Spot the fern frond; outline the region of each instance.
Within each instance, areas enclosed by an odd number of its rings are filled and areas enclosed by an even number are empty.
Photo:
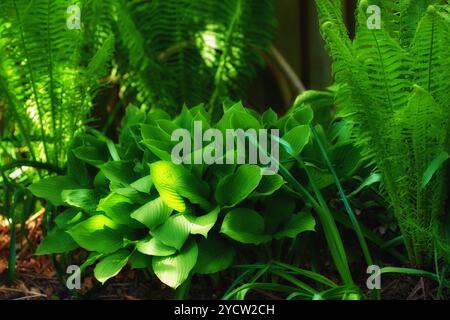
[[[441,105],[450,105],[450,56],[449,52],[450,32],[449,14],[444,11],[440,11],[438,7],[430,6],[425,15],[419,23],[415,37],[412,44],[412,54],[414,58],[414,82],[420,86],[426,88]]]
[[[132,91],[147,108],[158,106],[174,113],[185,103],[192,106],[211,99],[213,105],[217,99],[226,96],[236,98],[241,97],[243,90],[255,72],[255,66],[261,62],[260,51],[268,48],[274,29],[271,1],[242,0],[216,1],[197,0],[191,1],[160,0],[156,1],[141,0],[127,3],[120,0],[110,0],[116,4],[116,19],[121,41],[130,68],[125,64],[119,67],[124,77],[129,79],[128,92]]]
[[[63,1],[53,2],[43,0],[30,2],[9,0],[2,3],[3,11],[11,14],[3,19],[10,25],[3,38],[8,39],[8,46],[15,49],[5,49],[10,51],[14,50],[14,54],[5,56],[10,58],[9,71],[18,69],[13,72],[20,75],[17,82],[8,80],[9,89],[17,98],[25,104],[26,112],[31,115],[31,119],[40,136],[46,161],[55,161],[58,153],[58,145],[60,140],[56,140],[47,134],[46,128],[50,128],[54,135],[58,134],[57,129],[57,123],[61,116],[56,108],[63,83],[57,83],[58,75],[61,71],[55,67],[57,63],[70,63],[73,58],[74,47],[78,43],[77,35],[65,32],[66,18],[60,12],[66,13],[66,6]],[[49,147],[49,140],[53,140],[54,151]],[[24,111],[20,115],[25,118]],[[17,64],[23,65],[17,69]],[[50,154],[55,155],[50,160]]]
[[[429,0],[376,0],[370,1],[370,5],[376,5],[381,8],[382,27],[390,33],[391,37],[397,41],[402,48],[408,48],[414,36],[417,25],[431,1]],[[362,0],[359,4],[363,4]]]
[[[138,28],[142,26],[139,21],[134,19],[132,5],[136,5],[143,4],[142,0],[132,4],[128,4],[122,0],[112,0],[114,6],[118,30],[121,40],[121,44],[125,51],[128,59],[128,63],[120,66],[123,74],[130,70],[125,78],[129,77],[125,84],[135,90],[135,94],[138,101],[144,104],[143,109],[149,108],[153,106],[157,106],[168,110],[174,103],[169,94],[165,94],[165,86],[163,82],[163,71],[156,61],[154,56],[146,44],[145,34]],[[146,8],[141,12],[148,12],[148,7],[149,3],[147,1]],[[152,39],[151,34],[147,34],[148,39]]]
[[[402,174],[401,182],[402,188],[400,202],[396,203],[399,223],[408,246],[413,252],[417,264],[422,264],[431,259],[433,251],[433,240],[431,236],[433,232],[433,227],[442,211],[445,198],[444,187],[445,168],[441,168],[426,187],[422,186],[423,175],[429,165],[446,147],[448,140],[449,119],[444,108],[438,104],[428,92],[417,86],[411,95],[407,106],[395,114],[392,133],[398,141],[403,141],[398,154],[404,159],[396,165],[404,170],[398,172]],[[392,179],[397,178],[391,173]]]
[[[89,50],[95,52],[101,48],[103,44],[114,32],[114,9],[111,1],[107,0],[102,1],[94,0],[85,0],[82,12],[85,43],[86,43],[85,48]]]
[[[0,28],[1,32],[0,49],[2,56],[0,63],[0,76],[3,80],[1,90],[5,96],[14,97],[14,100],[8,99],[7,108],[13,112],[21,134],[30,137],[33,147],[29,150],[38,160],[51,162],[58,164],[65,159],[67,145],[72,137],[73,132],[86,117],[90,102],[89,94],[95,85],[91,79],[105,69],[100,66],[102,58],[98,57],[90,66],[91,74],[83,78],[81,52],[83,37],[81,30],[69,30],[67,26],[67,1],[63,0],[52,1],[48,0],[5,0],[0,3]],[[81,8],[85,1],[79,1]],[[72,116],[80,113],[80,117]]]
[[[349,46],[340,29],[334,25],[342,23],[340,14],[321,14],[323,35],[333,60],[333,70],[337,85],[336,100],[338,112],[350,126],[355,143],[363,147],[364,154],[371,159],[383,176],[383,187],[387,192],[403,235],[410,259],[418,265],[425,265],[431,261],[435,239],[433,231],[442,213],[445,195],[446,170],[442,167],[425,189],[422,185],[423,175],[432,161],[450,146],[449,124],[450,118],[449,93],[448,16],[449,6],[432,6],[427,10],[422,8],[431,1],[374,1],[384,8],[384,24],[381,29],[370,30],[367,25],[368,16],[366,0],[360,0],[358,8],[356,38]],[[412,21],[421,20],[411,45]],[[317,0],[322,6],[330,1]]]
[[[329,22],[333,24],[334,31],[338,34],[341,39],[346,45],[350,45],[350,41],[347,28],[344,22],[343,13],[343,4],[341,0],[316,0],[316,6],[319,18],[320,23],[322,26],[325,22]]]
[[[356,38],[354,44],[356,53],[358,53],[357,58],[365,67],[368,76],[371,96],[376,98],[376,107],[382,109],[381,112],[392,112],[406,105],[407,101],[407,93],[411,90],[410,86],[411,70],[411,60],[406,50],[402,49],[399,45],[389,34],[385,28],[370,30],[367,26],[367,21],[369,17],[367,13],[367,1],[362,1],[358,9]]]
[[[214,84],[215,88],[209,103],[216,104],[218,97],[229,96],[235,98],[242,95],[247,83],[255,74],[255,66],[262,63],[258,50],[264,50],[269,47],[275,24],[271,17],[272,7],[272,2],[268,0],[255,1],[234,0],[226,2],[222,1],[211,2],[203,12],[203,17],[208,23],[205,29],[206,34],[202,35],[202,44],[203,50],[215,51],[216,57],[213,61],[215,65]],[[197,1],[198,9],[201,9],[201,1]]]

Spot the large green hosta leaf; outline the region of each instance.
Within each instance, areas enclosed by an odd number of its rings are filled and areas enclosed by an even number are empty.
[[[114,252],[121,248],[123,245],[123,240],[124,234],[120,231],[120,227],[112,220],[102,215],[96,215],[78,224],[67,231],[74,240],[83,248],[90,251],[94,251],[107,254]]]
[[[157,239],[167,246],[175,248],[178,250],[183,246],[188,237],[190,233],[190,223],[183,214],[179,214],[171,217],[164,223],[156,229],[151,230],[151,234]]]
[[[289,154],[292,156],[297,156],[303,149],[308,143],[310,139],[310,131],[309,126],[305,125],[296,126],[283,135],[282,139],[289,144],[291,148]],[[282,154],[286,152],[283,149]]]
[[[96,210],[98,199],[96,194],[94,190],[88,189],[75,189],[73,190],[65,190],[61,192],[61,196],[65,204],[69,205],[69,206],[84,210],[89,213],[94,213]]]
[[[157,228],[150,231],[153,236],[167,246],[175,248],[178,250],[184,245],[190,234],[200,234],[206,238],[211,228],[215,225],[220,209],[216,208],[208,214],[198,217],[191,214],[179,214],[172,216],[165,222]]]
[[[208,206],[209,205],[206,199],[208,197],[209,189],[208,184],[200,180],[185,168],[167,161],[160,161],[150,164],[150,171],[155,186],[164,202],[165,202],[167,206],[179,212],[186,212],[186,204],[183,198],[187,198],[190,202],[204,206]]]
[[[253,193],[252,196],[253,197],[269,196],[271,195],[281,188],[285,183],[284,179],[279,175],[277,174],[273,174],[275,175],[264,175],[261,180],[258,186]]]
[[[189,224],[190,234],[199,234],[207,238],[208,233],[215,224],[217,220],[220,208],[218,207],[209,213],[202,216],[195,216],[188,214],[183,216],[188,220]]]
[[[218,123],[217,128],[224,132],[228,129],[243,129],[241,130],[253,129],[257,130],[261,128],[261,125],[258,119],[252,114],[250,110],[243,107],[242,103],[237,103],[225,111],[224,115]]]
[[[287,220],[282,227],[281,230],[273,230],[279,228],[274,228],[270,225],[266,226],[264,217],[250,209],[241,208],[230,211],[225,217],[220,231],[232,239],[245,244],[260,244],[271,241],[273,238],[277,240],[287,237],[294,238],[301,233],[307,231],[314,231],[315,225],[315,219],[308,213],[302,213],[293,215],[289,213],[284,215]],[[266,220],[274,222],[275,221],[267,218],[266,216]]]
[[[314,117],[314,113],[312,109],[309,105],[302,105],[299,107],[295,107],[287,114],[281,119],[277,122],[277,126],[285,132],[289,132],[299,126],[309,125],[312,121]]]
[[[145,193],[149,193],[151,189],[153,183],[150,175],[147,175],[149,176],[142,177],[130,184],[131,187],[140,192]]]
[[[172,247],[167,246],[163,243],[154,237],[149,236],[144,239],[136,243],[136,249],[140,252],[146,255],[157,256],[168,256],[174,254],[176,251],[176,249]]]
[[[108,159],[107,153],[105,151],[106,148],[100,148],[99,146],[93,147],[95,146],[81,146],[72,150],[73,154],[79,159],[87,163],[92,165],[97,166],[104,164]]]
[[[55,223],[59,229],[66,230],[70,228],[85,219],[88,215],[76,209],[72,208],[71,208],[67,210],[58,215],[55,219]]]
[[[63,205],[64,201],[61,194],[63,190],[71,190],[80,188],[79,184],[73,179],[69,177],[65,176],[58,176],[56,177],[51,177],[40,181],[33,184],[29,187],[30,191],[37,197],[46,199],[56,206]]]
[[[133,218],[145,225],[151,230],[155,228],[163,223],[168,219],[173,210],[166,205],[161,197],[159,197],[147,203],[132,213],[131,216]]]
[[[167,285],[175,289],[180,285],[188,278],[191,271],[197,263],[198,251],[198,247],[195,241],[190,240],[178,254],[166,257],[153,257],[152,264],[153,270],[158,278]]]
[[[218,183],[215,194],[215,197],[218,203],[224,206],[232,207],[238,204],[248,197],[258,186],[262,178],[261,169],[255,165],[243,165],[238,168],[236,172],[225,177]]]
[[[132,270],[137,269],[143,269],[150,268],[152,263],[152,257],[145,254],[138,252],[140,251],[135,251],[130,258],[130,265]]]
[[[259,244],[267,242],[271,240],[271,236],[266,234],[265,233],[265,227],[264,218],[254,210],[243,208],[231,210],[225,217],[220,232],[225,234],[232,239],[245,244]]]
[[[129,251],[124,249],[114,253],[106,257],[99,262],[95,267],[94,272],[95,278],[103,284],[109,279],[117,275],[121,270],[127,263],[131,254]]]
[[[115,183],[119,183],[125,186],[129,186],[132,183],[136,181],[139,177],[137,173],[134,169],[136,165],[132,162],[128,161],[111,161],[99,166],[106,178]]]
[[[55,229],[48,233],[45,238],[38,247],[36,251],[36,255],[44,255],[60,253],[66,253],[71,251],[79,247],[78,245],[72,238],[68,233],[63,230]]]
[[[306,231],[315,231],[315,221],[310,213],[302,213],[296,214],[291,216],[289,220],[285,223],[284,228],[280,231],[279,231],[274,234],[274,238],[278,240],[286,237],[291,238],[295,238],[297,235]]]
[[[128,226],[138,228],[143,226],[132,218],[131,215],[135,208],[133,201],[127,197],[115,192],[113,192],[103,199],[101,199],[96,210],[105,212],[107,216],[116,222]]]

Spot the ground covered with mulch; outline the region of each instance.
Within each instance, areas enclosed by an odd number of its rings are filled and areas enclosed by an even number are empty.
[[[71,291],[65,288],[63,281],[60,281],[50,258],[43,256],[34,256],[33,253],[42,238],[41,224],[43,213],[39,212],[28,220],[23,231],[17,226],[15,233],[19,235],[16,247],[17,260],[16,265],[16,276],[14,282],[8,285],[7,276],[10,232],[10,228],[6,220],[0,220],[0,300],[53,300],[70,299],[127,300],[172,299],[174,295],[174,291],[160,282],[151,275],[138,270],[126,269],[115,278],[110,280],[103,286],[89,272],[82,280],[82,290]],[[382,299],[406,300],[428,300],[436,295],[437,288],[434,282],[421,278],[397,275],[385,275],[382,280]],[[228,276],[224,275],[223,279],[208,277],[197,277],[193,279],[189,299],[220,299],[233,279]],[[254,299],[280,299],[282,298],[267,292],[254,292],[248,297]],[[450,295],[447,291],[443,293],[450,299]]]
[[[64,282],[60,281],[51,259],[46,256],[34,256],[34,252],[42,238],[42,231],[40,227],[43,214],[39,212],[28,220],[25,227],[26,237],[21,233],[20,227],[16,227],[16,232],[18,239],[16,246],[17,259],[16,266],[16,276],[13,284],[8,284],[7,277],[8,260],[10,239],[10,228],[6,220],[0,220],[0,300],[8,299],[29,300],[76,299],[119,299],[124,300],[161,299],[170,299],[174,297],[174,290],[166,286],[152,276],[144,273],[140,270],[134,270],[126,269],[117,276],[109,281],[103,286],[96,280],[91,273],[83,277],[81,290],[71,291],[65,288]],[[219,291],[225,292],[226,289],[222,288],[210,278],[203,277],[194,281],[190,293],[190,298],[199,299],[220,299],[221,295]]]

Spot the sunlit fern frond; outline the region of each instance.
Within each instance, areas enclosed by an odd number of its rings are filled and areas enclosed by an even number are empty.
[[[359,2],[364,8],[369,6],[378,6],[381,10],[380,14],[382,26],[399,44],[403,48],[407,48],[410,46],[415,34],[418,23],[422,18],[426,12],[428,6],[433,5],[445,4],[448,0],[373,0],[369,1],[365,0]]]
[[[333,24],[333,32],[337,34],[346,45],[350,45],[350,41],[347,28],[344,22],[343,11],[343,2],[340,0],[322,0],[318,1],[316,0],[316,6],[321,22],[323,23],[326,21]]]
[[[65,160],[66,148],[74,132],[87,116],[90,103],[89,94],[97,84],[91,80],[106,69],[100,65],[105,65],[110,54],[104,51],[111,51],[113,46],[100,47],[100,55],[87,70],[86,75],[83,71],[81,52],[83,37],[81,30],[68,28],[69,8],[68,2],[63,0],[54,1],[46,0],[5,0],[0,3],[0,27],[1,33],[0,48],[2,59],[0,63],[0,89],[5,97],[7,106],[21,134],[26,138],[32,158],[57,164]],[[82,7],[83,1],[77,2]]]
[[[368,85],[370,88],[370,95],[375,99],[376,106],[372,106],[380,110],[380,114],[384,114],[388,116],[398,109],[406,105],[408,97],[408,93],[411,89],[410,81],[412,77],[411,70],[411,59],[408,52],[400,47],[398,42],[394,40],[385,28],[377,29],[369,29],[366,22],[369,18],[367,11],[366,0],[358,7],[356,38],[353,44],[357,59],[364,68],[368,77]]]
[[[383,176],[383,183],[400,226],[411,261],[418,265],[425,265],[431,261],[434,245],[433,231],[443,210],[445,195],[446,170],[441,167],[428,184],[423,185],[424,173],[436,157],[449,148],[449,125],[450,115],[449,84],[448,25],[447,20],[449,6],[427,6],[431,1],[379,1],[375,3],[381,6],[384,23],[380,29],[369,28],[367,22],[371,14],[366,0],[362,0],[358,3],[356,36],[350,47],[342,36],[341,27],[334,27],[340,15],[323,10],[319,12],[324,37],[333,60],[333,70],[338,87],[336,98],[339,114],[345,117],[351,126],[355,143],[364,147],[366,156],[370,157]],[[331,0],[317,0],[318,5],[326,6]],[[419,20],[419,27],[412,27]]]
[[[412,55],[414,59],[414,82],[427,89],[438,102],[443,105],[450,105],[450,53],[449,47],[450,39],[450,22],[449,13],[442,8],[431,6],[419,24],[412,45]]]
[[[417,25],[431,1],[429,0],[375,0],[371,1],[367,1],[367,5],[377,5],[381,10],[381,19],[383,28],[389,32],[392,38],[396,39],[401,47],[405,48],[409,47],[411,41],[415,33]]]
[[[256,65],[261,62],[261,52],[269,47],[275,26],[271,1],[241,0],[219,1],[193,0],[135,1],[110,0],[114,4],[122,57],[119,67],[129,89],[147,109],[156,105],[174,113],[184,104],[193,105],[209,100],[211,105],[216,105],[222,97],[241,98],[250,79],[254,76]]]
[[[210,100],[211,104],[217,103],[219,98],[226,96],[237,98],[242,96],[249,80],[255,75],[255,67],[263,62],[259,53],[270,46],[272,34],[274,29],[274,22],[271,15],[272,9],[271,0],[249,1],[242,0],[220,1],[209,2],[208,6],[203,5],[205,1],[198,0],[194,2],[197,7],[198,12],[202,12],[202,20],[206,22],[202,29],[196,35],[204,58],[209,58],[209,62],[214,72],[214,90]]]

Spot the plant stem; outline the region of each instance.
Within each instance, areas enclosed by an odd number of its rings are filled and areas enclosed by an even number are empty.
[[[175,300],[184,300],[188,298],[188,296],[191,284],[193,274],[191,273],[186,281],[185,281],[176,289],[175,296]]]
[[[31,167],[37,169],[41,169],[46,170],[53,173],[59,174],[63,174],[64,170],[56,166],[51,164],[34,161],[26,160],[18,160],[0,167],[0,173],[3,173],[7,171],[12,169],[17,168],[24,166]]]

